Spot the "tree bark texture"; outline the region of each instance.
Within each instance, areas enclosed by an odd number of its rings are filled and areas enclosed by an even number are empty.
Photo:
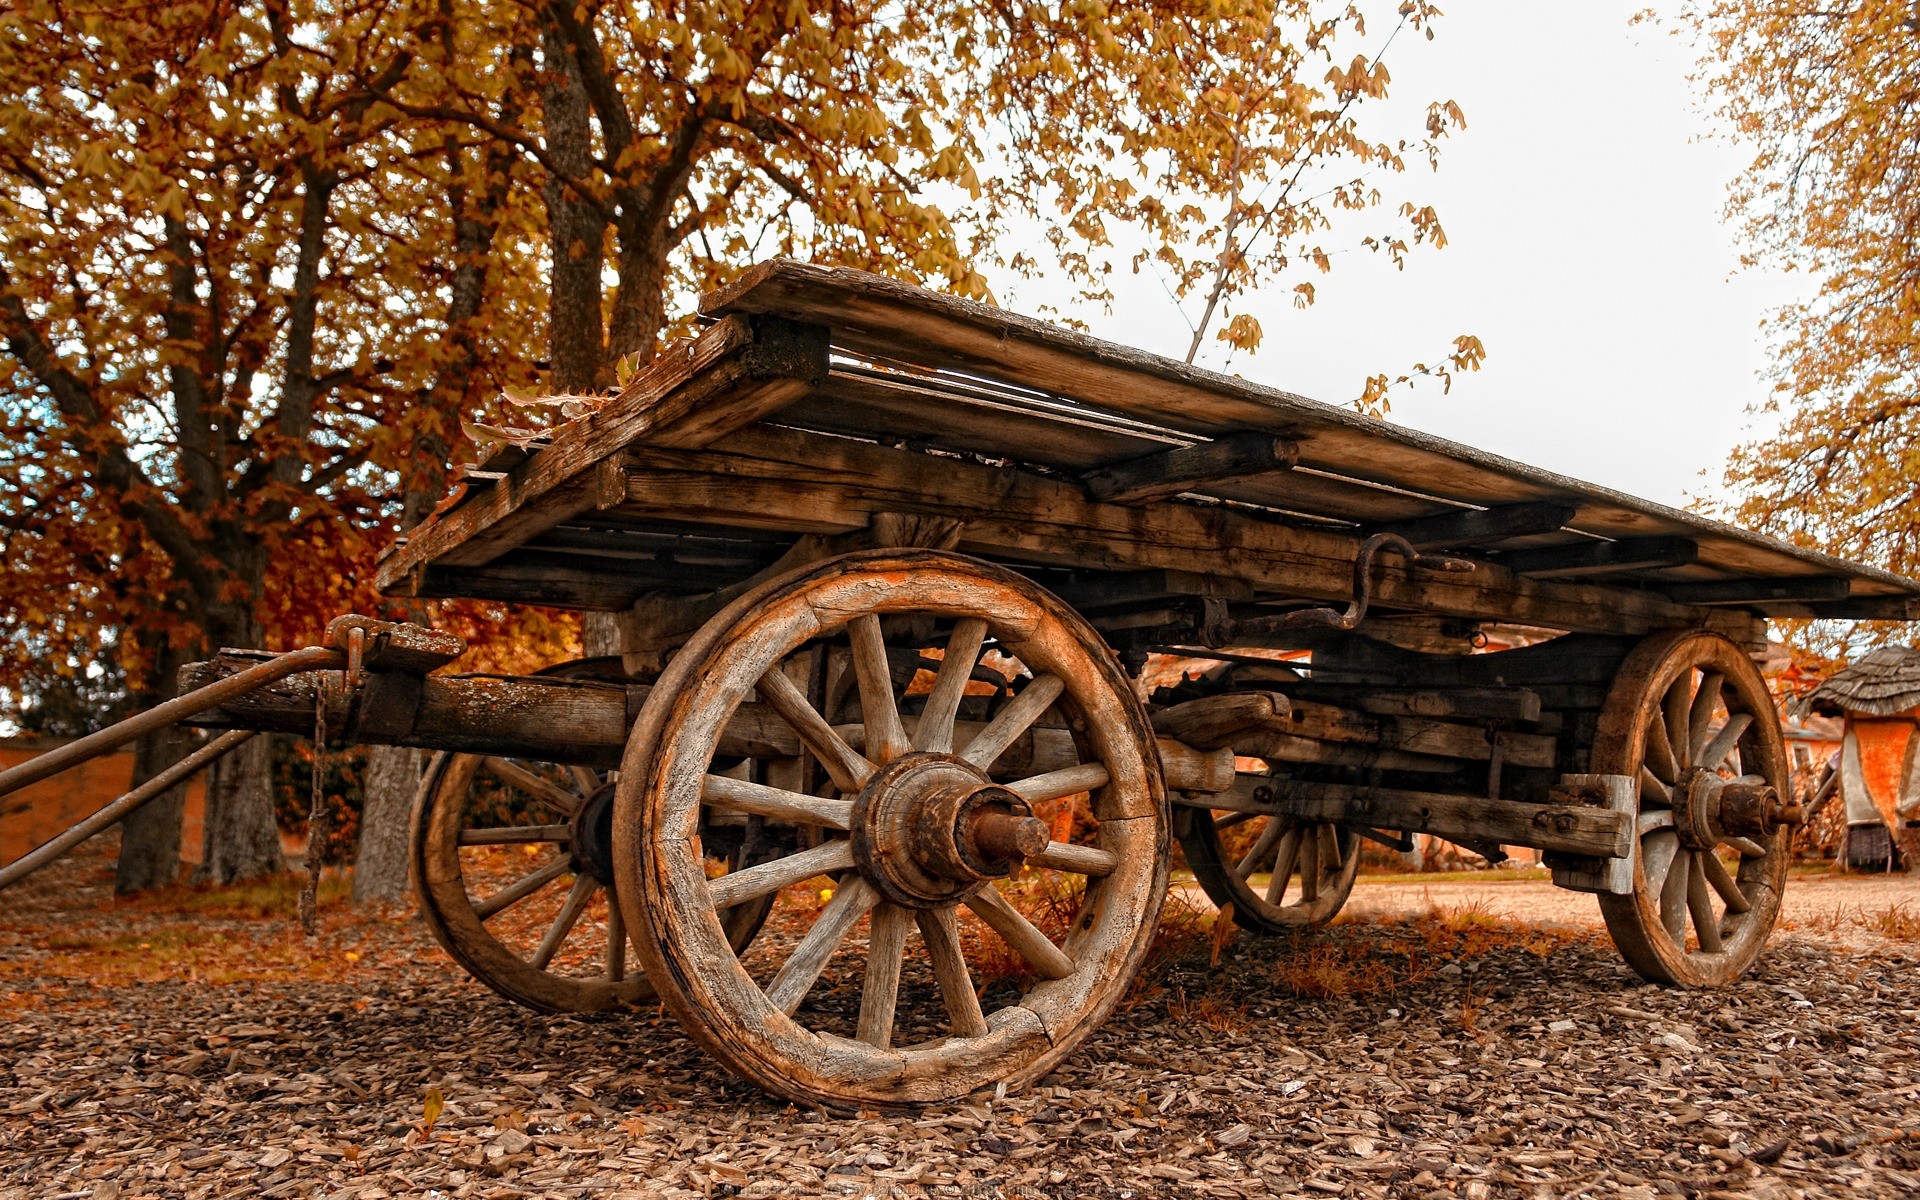
[[[181,858],[182,826],[188,785],[182,783],[128,816],[121,824],[120,852],[116,866],[115,893],[124,894],[171,885],[178,876]],[[193,749],[191,736],[178,727],[167,727],[136,741],[130,791],[174,764]]]
[[[244,743],[208,768],[202,863],[197,878],[215,884],[227,884],[274,874],[286,869],[275,818],[271,782],[271,741],[259,736]]]
[[[355,904],[404,902],[408,895],[408,849],[411,808],[424,771],[426,751],[404,747],[376,746],[369,751],[353,880],[352,898]]]

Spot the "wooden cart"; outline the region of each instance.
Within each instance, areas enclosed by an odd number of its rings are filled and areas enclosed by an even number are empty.
[[[295,673],[200,716],[205,724],[311,732],[317,711],[335,737],[440,748],[415,811],[414,860],[425,913],[450,953],[503,995],[545,1010],[601,1009],[657,994],[698,1041],[738,1074],[795,1101],[850,1105],[929,1101],[1038,1078],[1101,1024],[1139,966],[1166,891],[1173,838],[1202,888],[1246,929],[1281,931],[1331,920],[1353,885],[1361,842],[1432,833],[1494,856],[1511,845],[1544,849],[1558,885],[1596,893],[1614,941],[1642,976],[1689,987],[1725,982],[1753,962],[1778,915],[1793,810],[1778,717],[1755,663],[1769,616],[1913,619],[1920,585],[1331,407],[873,276],[776,260],[705,302],[702,334],[664,353],[604,408],[467,473],[461,493],[382,560],[380,585],[395,596],[484,598],[587,609],[600,658],[522,679],[430,674],[459,649],[421,630],[348,618],[333,634],[342,669]],[[515,946],[497,929],[503,915],[547,887],[566,895],[535,941]],[[746,949],[775,901],[796,906],[791,952],[754,956]],[[968,966],[986,936],[1021,967],[982,993]],[[511,881],[479,881],[468,863],[505,845],[529,854]],[[201,685],[260,669],[255,657],[231,652],[194,670]],[[858,988],[815,989],[835,953],[865,942],[864,961],[833,968]],[[1050,900],[1046,917],[1009,900],[1014,876]],[[1141,675],[1149,662],[1190,668],[1150,695]],[[1483,652],[1489,631],[1524,647]]]

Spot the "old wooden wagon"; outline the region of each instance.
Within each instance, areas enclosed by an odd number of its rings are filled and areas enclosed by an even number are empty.
[[[379,582],[395,596],[485,598],[593,610],[606,656],[525,679],[435,674],[461,647],[430,631],[345,617],[307,659],[230,652],[193,670],[195,720],[218,728],[273,729],[439,749],[414,815],[415,873],[425,915],[453,956],[501,994],[542,1010],[596,1010],[657,995],[727,1067],[783,1097],[838,1105],[927,1101],[1039,1078],[1106,1018],[1142,961],[1166,891],[1175,838],[1198,884],[1244,928],[1275,932],[1329,921],[1352,888],[1363,842],[1429,832],[1497,856],[1502,845],[1543,848],[1559,885],[1595,893],[1620,952],[1647,979],[1695,987],[1730,980],[1758,955],[1779,911],[1793,811],[1776,709],[1754,664],[1769,616],[1909,619],[1920,613],[1920,584],[1327,406],[862,273],[772,261],[705,302],[702,334],[662,355],[605,407],[466,474],[462,493],[382,560]],[[775,903],[790,905],[791,950],[755,955],[749,945]],[[1140,673],[1154,654],[1190,666],[1177,685],[1146,693]],[[504,926],[541,893],[556,906],[517,944]],[[1525,629],[1524,648],[1478,653],[1493,625]],[[969,955],[1016,965],[976,979]]]

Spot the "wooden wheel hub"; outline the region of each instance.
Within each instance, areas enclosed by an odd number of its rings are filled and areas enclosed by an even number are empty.
[[[1714,771],[1694,767],[1685,772],[1675,791],[1681,801],[1674,809],[1674,827],[1682,846],[1706,852],[1734,837],[1767,837],[1783,825],[1796,823],[1797,808],[1782,804],[1777,790],[1769,784],[1729,780]]]
[[[850,823],[854,860],[862,875],[887,899],[907,907],[928,908],[956,903],[993,878],[1005,876],[1018,863],[1045,850],[1049,839],[1047,825],[1033,816],[1029,803],[1010,790],[992,783],[981,769],[953,755],[919,752],[898,758],[876,771],[854,800]]]
[[[587,875],[604,886],[612,886],[614,881],[612,842],[613,802],[615,791],[613,783],[607,782],[595,789],[575,811],[571,819],[569,845],[572,863],[576,873]]]

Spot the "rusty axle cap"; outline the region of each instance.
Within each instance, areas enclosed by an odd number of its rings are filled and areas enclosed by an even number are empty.
[[[1732,837],[1770,837],[1779,827],[1798,825],[1806,819],[1803,807],[1783,802],[1772,784],[1731,781],[1711,771],[1694,767],[1683,774],[1675,790],[1674,824],[1683,844],[1697,850],[1707,850]]]
[[[1023,859],[1042,853],[1049,841],[1047,824],[1034,817],[1028,803],[1016,793],[992,783],[977,767],[953,755],[919,752],[898,758],[875,773],[855,799],[850,821],[852,846],[859,871],[891,902],[924,909],[956,903],[992,879],[1005,876]]]

